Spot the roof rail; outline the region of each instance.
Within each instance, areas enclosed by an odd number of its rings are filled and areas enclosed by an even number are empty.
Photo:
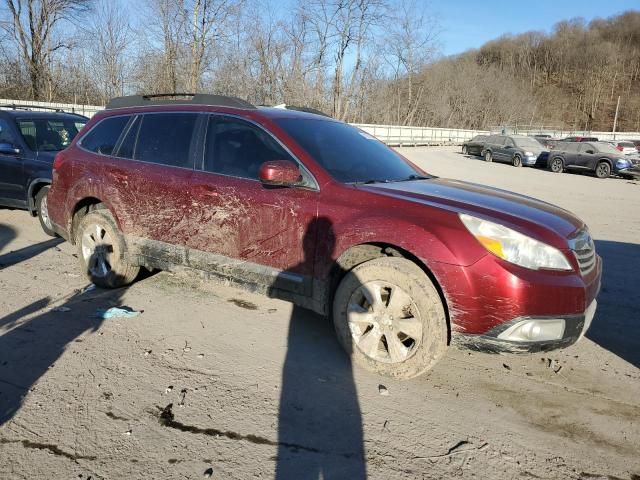
[[[52,107],[41,106],[37,105],[25,104],[1,104],[0,108],[9,108],[15,110],[28,110],[37,109],[53,111],[60,113],[67,113],[62,108]]]
[[[245,100],[236,97],[208,94],[182,93],[166,93],[162,94],[135,95],[112,98],[107,105],[105,109],[110,109],[156,105],[179,104],[209,105],[222,106],[249,109],[255,109],[256,107]],[[191,97],[188,99],[177,97]]]
[[[327,117],[332,118],[331,115],[314,108],[310,107],[297,106],[285,104],[281,104],[271,107],[276,108],[285,109],[310,113]]]

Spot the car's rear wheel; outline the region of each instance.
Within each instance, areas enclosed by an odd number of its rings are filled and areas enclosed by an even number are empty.
[[[522,165],[522,159],[519,154],[518,156],[517,154],[513,156],[512,161],[512,165],[515,167],[521,167]]]
[[[371,260],[357,266],[342,279],[335,293],[333,307],[333,320],[339,341],[354,363],[376,373],[397,378],[411,378],[421,374],[432,368],[445,352],[447,344],[447,329],[445,311],[442,301],[435,287],[427,275],[411,261],[396,257],[385,257]]]
[[[564,169],[564,165],[562,159],[558,157],[554,157],[551,161],[549,165],[549,168],[551,172],[556,173],[562,173]]]
[[[488,162],[492,162],[492,155],[491,151],[485,151],[484,156],[485,161]]]
[[[468,152],[467,146],[465,145],[463,145],[462,148],[462,154],[466,155]]]
[[[111,213],[105,209],[91,211],[82,218],[77,229],[76,242],[80,264],[90,281],[101,287],[108,288],[117,288],[131,283],[137,276],[140,270],[139,266],[131,264],[127,259],[125,241],[117,227]]]
[[[43,186],[38,192],[35,199],[35,204],[38,217],[39,221],[44,232],[48,235],[54,237],[58,236],[53,229],[53,225],[49,216],[48,209],[48,197],[47,197],[50,187],[48,186]]]
[[[596,171],[595,171],[597,178],[602,178],[600,179],[608,178],[611,174],[611,169],[610,165],[606,162],[602,161],[597,164]]]

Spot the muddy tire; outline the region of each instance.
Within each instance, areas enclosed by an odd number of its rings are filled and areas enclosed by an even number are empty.
[[[35,205],[38,218],[42,228],[44,232],[48,235],[52,237],[56,237],[57,235],[54,230],[48,212],[48,200],[47,196],[50,189],[50,186],[43,186],[38,192],[35,199]]]
[[[564,170],[564,165],[563,160],[559,157],[554,157],[549,164],[549,170],[554,173],[562,173]]]
[[[492,162],[493,158],[492,157],[492,153],[489,151],[485,151],[484,156],[484,160],[487,162]]]
[[[396,257],[384,257],[368,261],[357,266],[347,273],[338,286],[334,297],[333,308],[333,321],[339,342],[350,356],[352,362],[373,372],[386,376],[406,379],[415,377],[431,369],[444,353],[447,345],[447,328],[445,310],[441,299],[435,287],[427,275],[411,261]]]
[[[128,284],[135,280],[140,270],[139,266],[133,265],[127,261],[127,255],[125,242],[110,212],[105,209],[91,211],[81,219],[76,232],[76,245],[78,249],[78,256],[81,267],[90,281],[100,287],[107,288],[117,288]]]
[[[595,172],[597,177],[597,178],[604,179],[604,178],[608,178],[611,174],[611,167],[608,162],[602,161],[597,164]]]

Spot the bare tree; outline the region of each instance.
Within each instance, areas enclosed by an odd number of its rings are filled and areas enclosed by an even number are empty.
[[[108,2],[102,2],[98,7],[88,29],[85,43],[90,46],[95,78],[102,95],[102,102],[106,103],[111,97],[123,94],[125,74],[127,50],[132,38],[132,34],[128,19],[128,12],[114,3]]]
[[[3,28],[11,34],[18,48],[20,58],[26,66],[28,72],[32,97],[37,100],[41,98],[43,90],[43,85],[49,74],[49,64],[54,53],[64,48],[70,47],[69,40],[57,35],[57,29],[63,22],[75,20],[90,7],[92,0],[5,0],[5,4],[9,14],[9,22],[1,24]]]

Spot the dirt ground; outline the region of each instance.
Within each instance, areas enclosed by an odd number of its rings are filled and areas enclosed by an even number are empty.
[[[547,200],[575,212],[588,222],[606,266],[598,314],[585,339],[562,351],[525,356],[479,354],[452,348],[431,373],[410,381],[391,381],[352,367],[338,347],[331,326],[320,317],[289,304],[188,275],[159,273],[118,291],[85,290],[87,283],[79,274],[74,247],[42,234],[37,220],[20,211],[0,210],[0,479],[228,479],[273,478],[290,479],[358,479],[422,479],[461,478],[496,479],[640,479],[640,297],[638,293],[640,262],[640,184],[620,179],[599,180],[590,176],[552,173],[483,162],[444,148],[403,149],[405,154],[432,173],[505,188]],[[98,320],[96,309],[125,305],[144,312],[135,318]]]

